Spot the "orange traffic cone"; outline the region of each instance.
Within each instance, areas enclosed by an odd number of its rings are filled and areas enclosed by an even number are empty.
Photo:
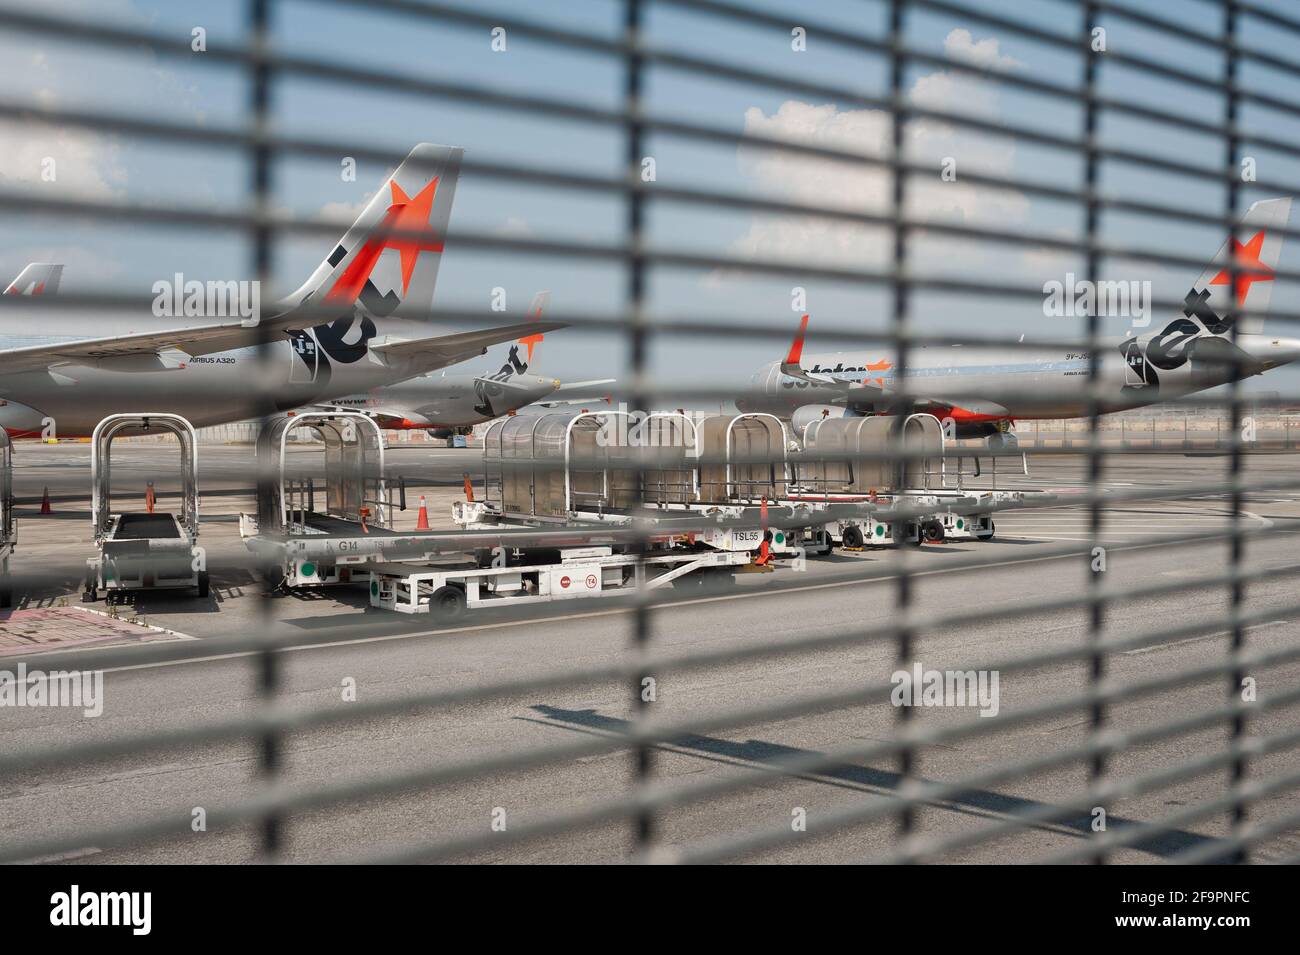
[[[368,534],[368,529],[366,523],[366,519],[369,514],[369,508],[363,507],[359,509],[361,529],[364,534]]]
[[[43,497],[40,510],[40,515],[45,515],[52,514],[51,504],[48,490],[48,486],[46,486],[43,491]]]
[[[430,528],[425,498],[422,494],[419,499],[419,506],[417,514],[417,519],[416,530],[429,530]]]
[[[145,499],[146,512],[152,514],[155,510],[155,496],[154,483],[151,481],[147,483]]]
[[[468,473],[464,473],[463,477],[466,500],[469,503],[474,503],[475,501],[471,479]]]

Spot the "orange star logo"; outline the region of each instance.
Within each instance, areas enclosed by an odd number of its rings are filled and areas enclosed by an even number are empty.
[[[408,231],[415,232],[427,229],[439,179],[435,177],[413,199],[407,196],[395,180],[390,181],[393,203],[390,207],[387,227],[395,231]],[[404,295],[407,290],[421,250],[443,251],[443,242],[426,238],[411,238],[393,237],[388,240],[387,247],[398,249],[401,259],[401,269]]]
[[[544,340],[543,334],[539,333],[535,333],[528,336],[518,339],[518,344],[525,344],[527,347],[527,362],[531,365],[535,346]]]
[[[527,345],[527,363],[531,364],[533,357],[535,346],[544,340],[544,335],[541,333],[535,333],[518,339],[517,343]],[[540,319],[541,315],[541,308],[537,307],[530,315],[531,319],[535,321]]]
[[[1244,304],[1250,289],[1251,283],[1258,281],[1272,281],[1274,276],[1271,269],[1259,260],[1266,231],[1261,230],[1253,236],[1249,242],[1243,245],[1233,236],[1232,241],[1232,255],[1236,262],[1238,269],[1236,276],[1235,291],[1238,305]],[[1230,283],[1232,270],[1224,269],[1211,280],[1210,285],[1226,285]]]
[[[411,278],[421,250],[443,251],[443,241],[429,238],[382,237],[367,241],[326,296],[327,301],[355,302],[369,279],[384,249],[393,248],[399,250],[404,294],[408,291]],[[395,180],[390,180],[392,202],[378,230],[426,231],[439,179],[435,178],[413,199],[408,197]]]

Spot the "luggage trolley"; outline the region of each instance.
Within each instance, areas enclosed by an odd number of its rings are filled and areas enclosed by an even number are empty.
[[[93,602],[101,589],[111,604],[126,590],[195,588],[199,597],[209,596],[209,578],[199,545],[199,500],[197,478],[197,438],[193,427],[183,416],[167,413],[136,413],[109,415],[95,427],[92,437],[92,520],[98,556],[87,561],[84,601]],[[167,433],[174,435],[180,444],[181,502],[179,512],[113,512],[111,498],[111,456],[113,440],[124,435]]]
[[[247,547],[267,558],[267,568],[286,587],[313,586],[350,582],[352,565],[365,560],[360,544],[381,536],[393,537],[391,511],[384,476],[384,446],[382,433],[372,417],[354,412],[311,412],[283,416],[270,421],[259,435],[257,445],[258,487],[256,515],[241,514],[240,531]],[[296,474],[289,459],[290,447],[304,430],[319,439],[324,449],[324,481],[318,485],[315,474]],[[315,538],[333,542],[325,553],[303,545]]]
[[[0,427],[0,608],[9,608],[12,604],[12,589],[9,562],[17,542],[16,526],[13,511],[12,474],[12,445],[6,432]]]

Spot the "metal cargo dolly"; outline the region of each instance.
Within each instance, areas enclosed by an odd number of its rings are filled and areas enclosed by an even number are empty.
[[[384,447],[381,429],[370,416],[353,412],[310,412],[280,416],[268,422],[257,438],[257,513],[240,515],[240,531],[247,547],[264,558],[266,571],[286,587],[315,586],[351,582],[352,566],[374,556],[378,539],[395,537],[384,474]],[[321,483],[315,474],[295,474],[288,458],[290,445],[306,431],[324,446],[324,475]]]
[[[557,560],[516,566],[447,568],[385,563],[371,564],[370,606],[410,614],[431,612],[442,619],[455,619],[466,610],[568,599],[599,598],[667,587],[703,586],[709,576],[720,582],[729,581],[737,568],[749,563],[749,554],[739,552],[695,551],[675,546],[646,555],[601,546],[561,549]]]
[[[88,560],[83,600],[93,602],[101,589],[110,604],[128,590],[195,588],[199,597],[209,596],[209,578],[198,543],[199,529],[199,498],[197,478],[197,438],[193,427],[183,416],[167,413],[112,414],[99,422],[92,435],[92,523],[98,555]],[[180,445],[181,500],[179,512],[114,512],[111,497],[112,443],[120,436],[159,433],[173,434]]]

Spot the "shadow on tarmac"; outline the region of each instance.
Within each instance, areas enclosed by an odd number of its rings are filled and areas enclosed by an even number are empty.
[[[815,757],[819,752],[755,739],[740,742],[704,735],[687,735],[670,741],[675,750],[686,750],[707,759],[777,764],[793,759]],[[1160,857],[1168,857],[1192,847],[1217,842],[1214,837],[1188,831],[1157,829],[1142,821],[1107,815],[1108,832],[1117,833],[1135,827],[1151,829],[1151,833],[1131,843],[1128,848]],[[1010,817],[1041,810],[1048,805],[1039,801],[983,789],[974,789],[943,801],[926,804],[929,808],[969,813],[993,814]],[[902,778],[897,772],[854,764],[840,764],[815,773],[798,773],[799,778],[852,789],[897,790]],[[550,720],[529,720],[537,723],[602,734],[624,735],[630,727],[628,720],[603,715],[593,709],[575,710],[539,704],[530,708]],[[1092,814],[1061,806],[1051,823],[1026,824],[1027,828],[1061,831],[1084,838],[1092,836]]]

